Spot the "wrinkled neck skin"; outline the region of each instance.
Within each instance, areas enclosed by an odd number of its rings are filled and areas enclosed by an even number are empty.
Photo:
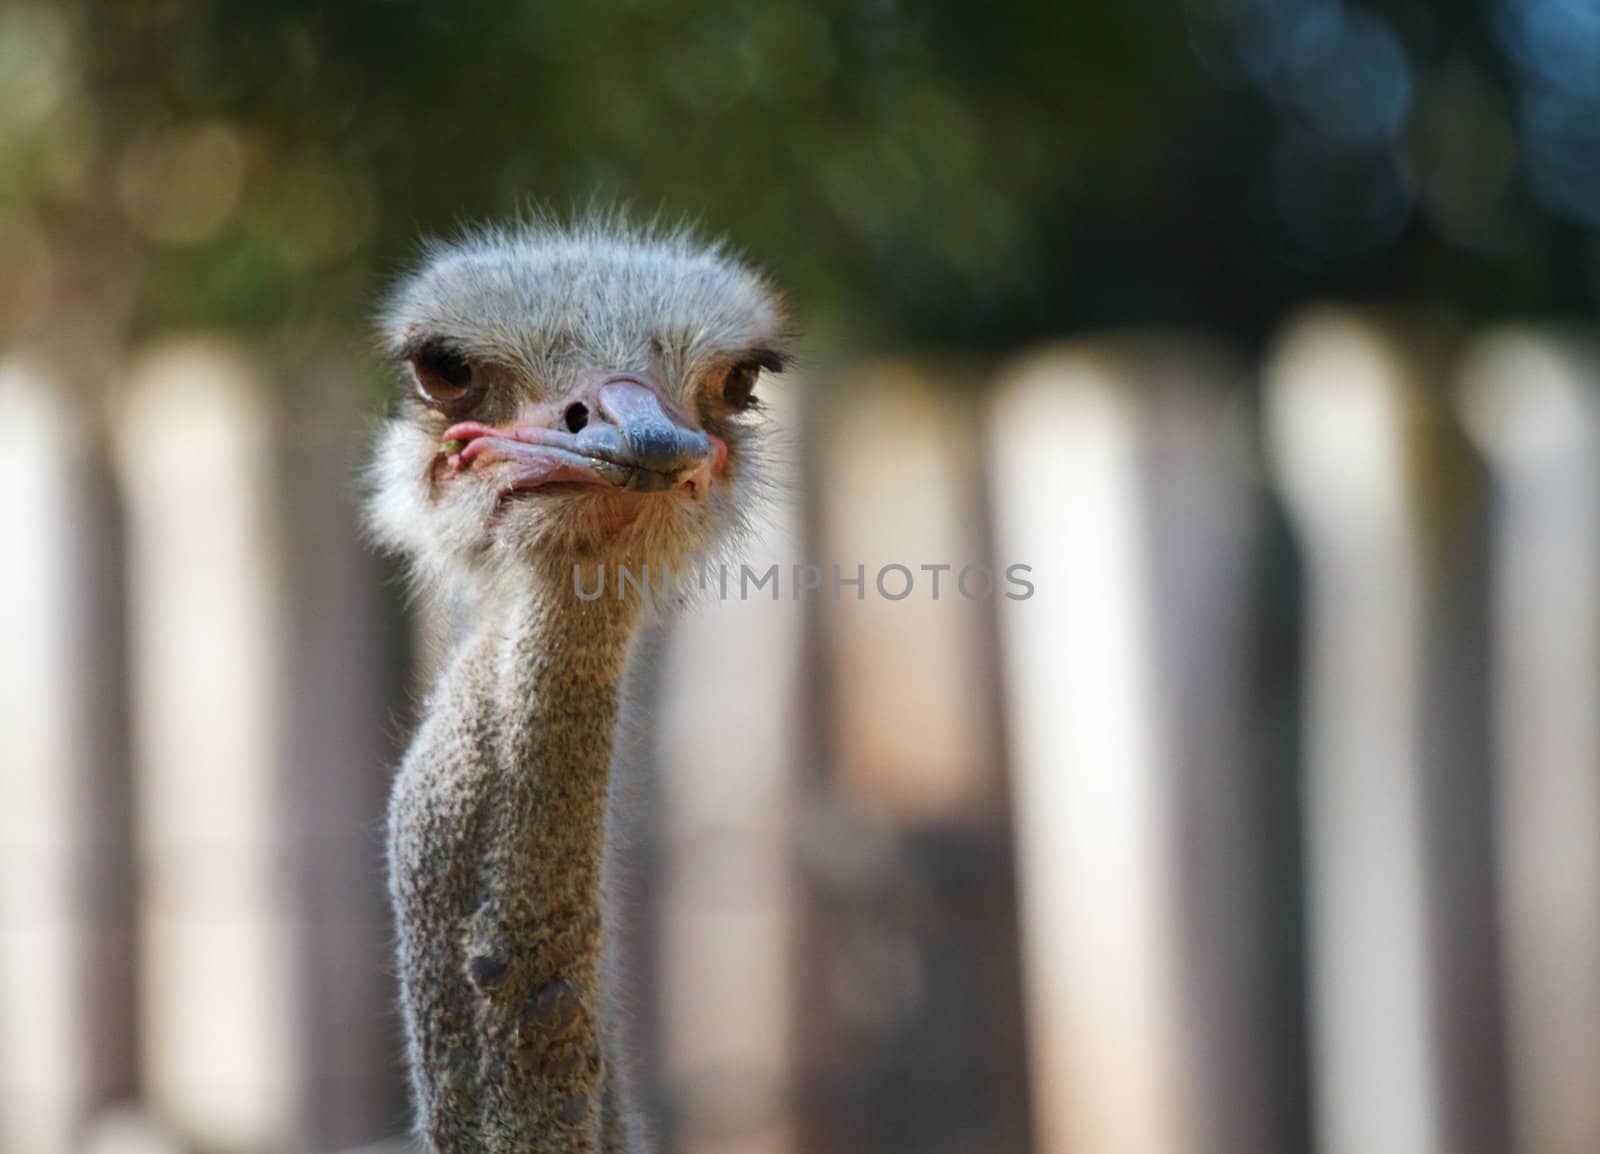
[[[626,1109],[602,952],[602,872],[611,759],[623,674],[645,608],[636,599],[583,601],[574,594],[568,573],[499,580],[479,591],[471,630],[454,654],[394,784],[389,821],[390,883],[399,936],[398,962],[420,1132],[437,1154],[568,1154],[641,1150]]]

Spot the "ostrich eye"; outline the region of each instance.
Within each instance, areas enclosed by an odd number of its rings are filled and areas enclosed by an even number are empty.
[[[732,366],[723,382],[723,402],[735,411],[742,411],[750,408],[757,402],[752,392],[762,366],[756,363],[747,362]]]
[[[741,411],[757,407],[759,403],[752,393],[760,373],[763,369],[775,373],[783,371],[786,361],[782,353],[761,347],[731,367],[723,381],[723,401],[732,410]]]
[[[423,402],[448,413],[457,413],[472,407],[481,393],[481,375],[467,358],[458,352],[442,346],[428,346],[416,354],[409,360],[416,388]]]

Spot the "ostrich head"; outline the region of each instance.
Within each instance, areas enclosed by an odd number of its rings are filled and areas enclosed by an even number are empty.
[[[381,434],[373,475],[372,520],[381,539],[412,557],[424,575],[481,577],[530,569],[566,575],[574,564],[674,565],[714,547],[740,520],[759,474],[753,411],[761,375],[783,367],[784,317],[778,297],[762,279],[721,252],[680,232],[663,232],[606,221],[563,228],[543,223],[487,232],[430,248],[421,267],[396,288],[383,315],[383,337],[404,378],[404,390]]]

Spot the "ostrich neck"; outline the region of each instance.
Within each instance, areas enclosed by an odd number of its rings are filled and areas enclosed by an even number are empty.
[[[495,755],[483,785],[488,849],[504,850],[504,860],[487,859],[486,887],[493,890],[519,889],[532,907],[526,912],[552,921],[597,922],[611,763],[624,674],[637,619],[636,601],[609,599],[584,603],[570,588],[542,585],[505,591],[484,602],[465,659],[479,666],[468,682],[482,697],[470,703]]]
[[[399,931],[401,979],[412,1043],[412,1067],[422,1128],[439,1154],[537,1154],[612,1149],[615,1116],[601,964],[601,881],[612,748],[624,672],[641,608],[634,599],[581,601],[568,586],[496,589],[476,606],[474,628],[457,653],[400,775],[391,804],[391,882]]]
[[[621,684],[638,617],[636,601],[609,598],[592,602],[580,601],[569,586],[554,588],[544,584],[507,591],[501,588],[479,606],[476,626],[465,643],[464,659],[477,667],[468,682],[475,697],[471,707],[481,712],[497,737],[496,759],[508,774],[536,781],[576,778],[606,781]]]

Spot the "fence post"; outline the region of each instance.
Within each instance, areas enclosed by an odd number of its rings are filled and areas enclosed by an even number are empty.
[[[1504,1149],[1505,1119],[1492,884],[1493,872],[1485,744],[1478,486],[1469,455],[1442,402],[1450,346],[1424,325],[1384,326],[1330,310],[1303,318],[1282,338],[1267,368],[1268,436],[1289,513],[1304,551],[1306,576],[1305,763],[1313,1069],[1319,1148],[1327,1154],[1440,1154]]]
[[[136,1091],[132,916],[133,875],[129,834],[120,575],[120,523],[105,461],[102,427],[81,395],[40,365],[13,360],[0,363],[0,418],[12,442],[0,459],[0,530],[6,543],[0,583],[5,642],[0,648],[0,713],[6,798],[0,814],[0,1148],[20,1154],[65,1154],[76,1150],[97,1107]]]
[[[1248,748],[1255,500],[1227,418],[1231,373],[1210,349],[1154,339],[1056,348],[1032,355],[1005,373],[988,420],[1000,560],[1032,564],[1036,594],[1001,612],[1015,781],[1037,1148],[1049,1154],[1166,1154],[1283,1149],[1274,1089],[1282,1075],[1270,1033],[1266,896],[1255,888],[1265,863],[1257,768]]]
[[[819,587],[806,598],[812,616],[814,741],[800,795],[799,832],[807,896],[804,956],[799,979],[804,1148],[834,1152],[972,1146],[1009,1154],[1027,1149],[1026,1095],[1007,780],[997,718],[992,601],[1002,580],[989,571],[980,424],[973,377],[956,366],[880,361],[831,379],[818,391],[807,442],[814,501],[810,551]]]
[[[391,928],[385,876],[384,824],[390,775],[401,754],[401,720],[409,688],[407,631],[385,566],[363,541],[356,507],[358,472],[368,447],[357,402],[360,365],[324,351],[277,383],[289,401],[274,462],[283,522],[295,530],[283,543],[284,711],[279,723],[285,757],[279,769],[285,858],[298,996],[294,1067],[298,1116],[296,1142],[316,1154],[368,1142],[405,1129],[407,1114],[395,1019]]]
[[[356,461],[364,446],[349,380],[329,380],[326,366],[275,382],[266,356],[217,341],[175,340],[146,353],[129,375],[116,418],[118,460],[128,511],[138,798],[142,856],[144,1060],[148,1095],[203,1148],[233,1152],[331,1149],[384,1136],[404,1126],[392,1007],[381,824],[407,667],[401,631],[380,563],[363,550],[353,509]]]
[[[285,849],[283,800],[280,789],[286,618],[282,606],[283,555],[272,459],[275,421],[265,380],[243,354],[222,344],[188,341],[152,350],[131,370],[115,421],[119,471],[128,511],[129,579],[137,801],[141,863],[143,1059],[147,1099],[201,1147],[238,1154],[291,1149],[297,1128],[294,1057],[296,1010],[290,901],[282,865]]]
[[[1491,466],[1493,482],[1493,625],[1494,747],[1513,1107],[1513,1148],[1524,1154],[1557,1154],[1600,1149],[1600,878],[1600,571],[1600,378],[1594,347],[1548,334],[1511,330],[1483,338],[1468,355],[1460,396],[1463,418]]]
[[[1266,685],[1280,641],[1267,636],[1269,534],[1253,422],[1239,365],[1203,341],[1149,338],[1120,346],[1126,387],[1133,394],[1139,425],[1152,710],[1147,722],[1155,731],[1174,845],[1184,1039],[1183,1084],[1191,1109],[1184,1154],[1272,1154],[1304,1147],[1306,1074],[1299,1015],[1304,1000],[1297,939],[1299,894],[1276,879],[1293,877],[1298,840],[1281,829],[1295,819],[1292,763],[1276,738],[1275,686]]]

